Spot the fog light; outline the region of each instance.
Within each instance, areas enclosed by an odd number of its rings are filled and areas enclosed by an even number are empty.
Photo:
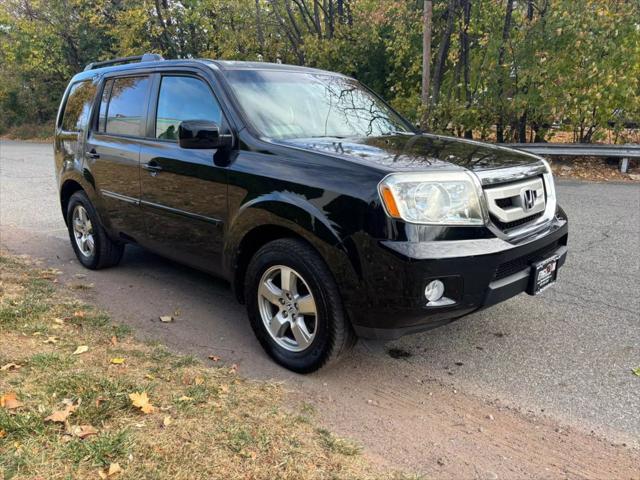
[[[442,281],[438,280],[433,280],[426,285],[425,291],[425,295],[426,299],[430,302],[435,302],[441,299],[444,294],[445,287]]]

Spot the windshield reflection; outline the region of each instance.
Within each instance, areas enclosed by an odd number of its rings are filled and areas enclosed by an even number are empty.
[[[298,72],[256,70],[236,70],[228,72],[228,78],[239,103],[255,129],[264,137],[275,139],[310,138],[344,138],[382,136],[398,133],[411,133],[406,123],[382,101],[354,80],[336,75]]]

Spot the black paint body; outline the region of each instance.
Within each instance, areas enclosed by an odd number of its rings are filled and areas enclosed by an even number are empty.
[[[74,76],[60,106],[62,113],[71,84],[90,79],[98,87],[87,128],[79,133],[62,131],[59,112],[55,140],[55,164],[63,211],[72,192],[84,188],[97,210],[111,238],[136,243],[168,257],[230,280],[241,302],[244,270],[251,255],[268,240],[288,236],[304,239],[317,250],[329,266],[340,289],[349,319],[360,336],[389,338],[436,326],[510,297],[527,289],[528,266],[506,283],[495,279],[498,266],[540,250],[557,252],[565,262],[568,225],[565,213],[559,208],[548,229],[531,236],[504,243],[504,248],[487,248],[487,243],[498,239],[490,227],[445,227],[410,224],[387,217],[379,199],[378,183],[391,172],[467,169],[477,172],[538,164],[538,157],[504,148],[463,140],[416,133],[357,139],[316,139],[275,142],[261,139],[242,115],[225,81],[224,70],[239,68],[310,70],[298,67],[197,60],[137,63],[86,71]],[[157,94],[162,73],[194,75],[208,83],[224,111],[223,132],[232,136],[231,149],[182,149],[178,143],[156,139],[153,133]],[[144,137],[115,136],[94,131],[105,78],[143,74],[151,77],[147,111],[147,127]],[[457,302],[453,306],[427,309],[423,291],[427,281],[436,278],[444,279],[448,294]],[[438,244],[449,250],[461,248],[460,255],[438,255]]]

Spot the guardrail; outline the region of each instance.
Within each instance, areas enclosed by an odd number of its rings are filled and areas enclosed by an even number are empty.
[[[640,158],[640,145],[633,144],[619,145],[567,144],[538,143],[519,143],[515,144],[502,144],[502,145],[532,153],[540,155],[553,156],[589,156],[593,157],[620,158],[620,170],[623,174],[627,172],[630,158]]]

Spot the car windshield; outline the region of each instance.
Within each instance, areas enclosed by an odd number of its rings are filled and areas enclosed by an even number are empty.
[[[407,123],[377,97],[354,80],[336,75],[301,72],[256,70],[232,70],[227,73],[228,80],[247,118],[262,136],[273,139],[332,137],[340,138],[381,136],[396,133],[410,133]]]

